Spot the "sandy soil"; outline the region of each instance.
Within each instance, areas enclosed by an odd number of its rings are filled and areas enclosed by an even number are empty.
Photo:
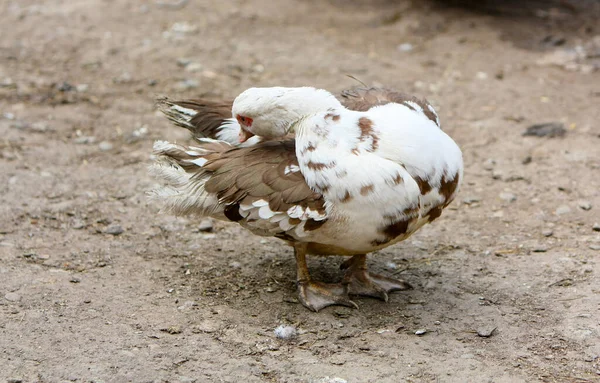
[[[175,1],[107,0],[3,0],[0,9],[0,382],[329,382],[438,382],[600,382],[600,233],[592,228],[600,221],[600,71],[594,71],[594,57],[570,56],[570,48],[591,44],[599,28],[551,12],[533,19],[497,18],[411,1],[301,0],[192,1],[178,8]],[[146,174],[153,139],[188,140],[187,132],[171,127],[153,108],[156,95],[230,97],[253,85],[311,85],[337,91],[357,84],[344,74],[352,74],[368,84],[386,85],[426,97],[439,108],[444,128],[462,147],[466,164],[464,189],[449,211],[405,242],[372,255],[370,266],[381,273],[402,276],[416,289],[391,295],[390,303],[358,298],[359,310],[335,306],[313,314],[296,301],[292,251],[278,240],[254,237],[232,224],[216,222],[212,234],[199,231],[199,221],[161,215],[143,194],[155,184]],[[340,278],[338,256],[310,260],[315,277],[332,281]],[[567,129],[564,137],[522,137],[528,125],[558,121]],[[281,324],[294,325],[300,333],[291,341],[278,340],[272,331]]]

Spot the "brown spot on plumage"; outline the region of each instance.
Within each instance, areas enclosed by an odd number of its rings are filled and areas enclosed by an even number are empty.
[[[353,197],[352,196],[348,190],[346,190],[344,196],[339,200],[343,203],[349,202]]]
[[[360,190],[360,194],[363,196],[366,196],[374,191],[374,186],[373,184],[369,184],[369,185],[362,186]]]
[[[371,148],[367,151],[373,151],[377,150],[378,146],[379,137],[375,132],[373,128],[373,121],[365,117],[361,117],[358,122],[358,125],[361,132],[359,139],[361,141],[366,141],[370,137],[372,141],[371,144]]]
[[[325,119],[330,119],[335,122],[336,122],[340,119],[340,115],[332,113],[329,113],[325,115]]]
[[[410,220],[402,220],[391,224],[387,226],[383,229],[383,234],[385,234],[388,238],[393,239],[399,236],[400,235],[405,234],[407,231]]]
[[[309,142],[307,146],[302,149],[301,154],[306,154],[308,152],[312,152],[316,150],[316,145],[311,142]]]
[[[324,170],[322,169],[327,169],[335,167],[336,163],[335,161],[330,162],[329,164],[318,162],[314,162],[309,160],[306,164],[307,167],[312,170],[319,171]]]
[[[413,221],[410,219],[406,219],[397,221],[387,225],[379,230],[384,237],[383,239],[375,239],[370,243],[375,246],[379,246],[390,242],[400,236],[407,233],[409,224]]]
[[[428,217],[428,222],[431,222],[438,218],[442,213],[442,209],[444,209],[440,206],[436,206],[429,211],[427,215]]]
[[[445,198],[445,206],[451,202],[451,197],[457,189],[459,181],[459,175],[457,172],[452,179],[446,178],[446,174],[442,177],[439,191],[441,195]]]
[[[403,178],[401,174],[400,173],[396,173],[395,177],[393,179],[394,184],[397,185],[401,184],[403,182]]]
[[[414,179],[416,182],[422,195],[424,195],[428,193],[432,190],[432,186],[425,180],[417,176],[415,176]]]

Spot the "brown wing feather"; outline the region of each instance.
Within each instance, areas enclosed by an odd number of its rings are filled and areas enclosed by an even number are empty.
[[[311,190],[299,172],[284,173],[286,168],[298,167],[298,161],[296,157],[294,138],[280,141],[267,141],[248,148],[237,148],[222,152],[218,159],[210,160],[202,167],[213,171],[205,185],[206,192],[218,194],[221,203],[229,205],[235,203],[250,203],[259,199],[267,201],[272,211],[286,212],[291,206],[296,205],[313,210],[324,211],[324,200],[322,195]]]
[[[414,96],[383,88],[378,88],[374,87],[368,88],[361,88],[359,87],[346,90],[341,93],[341,102],[346,108],[357,111],[366,111],[375,106],[379,106],[391,103],[397,103],[405,105],[414,110],[411,105],[405,102],[415,103],[421,107],[426,117],[438,125],[436,114],[430,109],[430,105],[428,101]]]

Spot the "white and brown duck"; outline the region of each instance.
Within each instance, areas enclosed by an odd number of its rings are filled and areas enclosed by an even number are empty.
[[[194,214],[238,223],[255,234],[283,239],[293,247],[297,263],[297,286],[300,303],[315,312],[329,305],[356,306],[348,294],[376,297],[388,301],[388,292],[411,288],[407,282],[367,272],[366,254],[404,240],[425,224],[434,221],[455,197],[462,179],[463,169],[462,153],[456,143],[440,129],[439,120],[434,108],[426,101],[385,89],[355,89],[343,92],[340,101],[327,91],[309,87],[291,88],[248,88],[231,103],[160,100],[161,108],[173,122],[192,131],[198,142],[190,147],[158,140],[154,146],[155,160],[150,172],[166,185],[151,193],[175,214]],[[327,284],[312,280],[305,260],[308,254],[353,256],[342,265],[346,272],[341,284]]]

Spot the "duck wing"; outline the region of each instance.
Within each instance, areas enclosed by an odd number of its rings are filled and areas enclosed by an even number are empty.
[[[256,234],[276,236],[288,240],[298,239],[321,226],[328,220],[323,195],[310,189],[301,173],[295,151],[295,139],[262,142],[249,147],[234,147],[221,141],[201,140],[198,146],[187,147],[162,141],[156,143],[154,149],[156,160],[150,172],[167,185],[152,193],[163,200],[167,208],[179,214],[195,214],[223,219],[239,223]]]

